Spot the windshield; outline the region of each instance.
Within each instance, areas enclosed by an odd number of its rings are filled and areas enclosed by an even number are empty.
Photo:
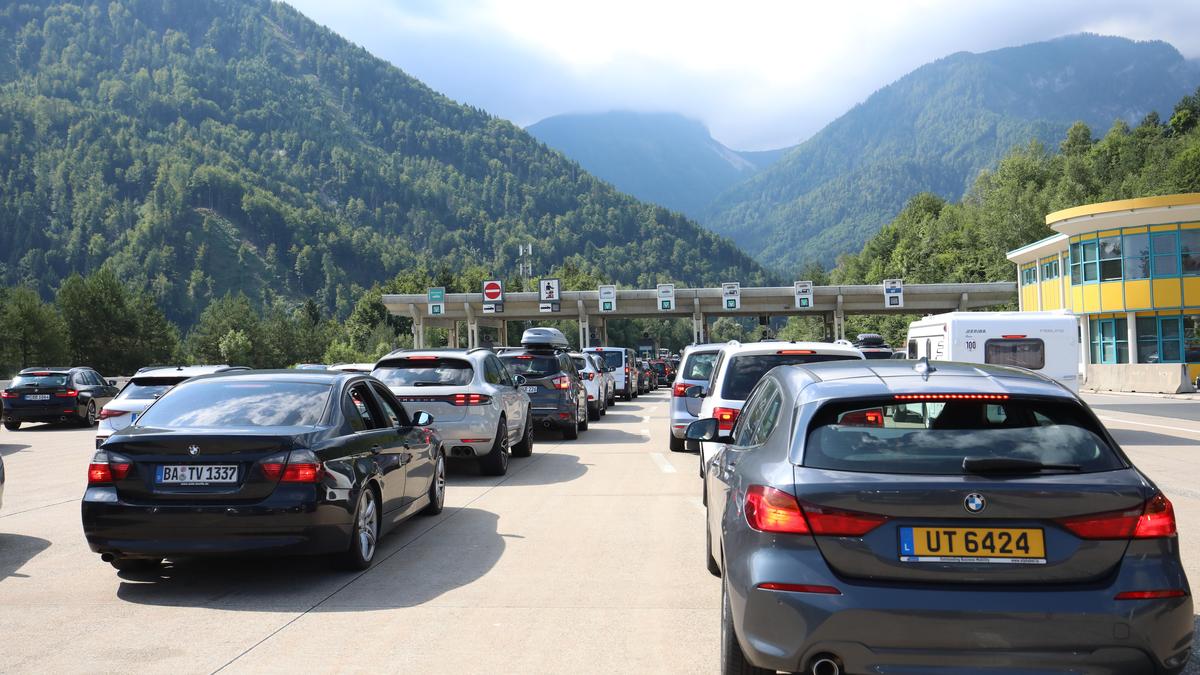
[[[659,374],[665,374],[667,369],[665,364],[661,362],[652,362],[651,367]]]
[[[1026,400],[923,402],[897,403],[892,398],[875,401],[860,401],[827,405],[818,412],[806,439],[803,464],[815,468],[874,473],[952,475],[964,474],[964,458],[1014,460],[1060,465],[1059,471],[1097,472],[1123,468],[1123,463],[1079,405],[1069,401]]]
[[[311,426],[318,424],[324,412],[331,388],[329,384],[310,383],[213,379],[199,381],[176,387],[167,392],[138,419],[137,426],[165,428]]]
[[[58,373],[53,374],[33,374],[17,375],[10,385],[11,388],[22,387],[63,387],[67,386],[69,379],[69,375]]]
[[[697,380],[706,381],[711,377],[712,369],[719,352],[714,351],[710,352],[695,352],[688,354],[686,361],[683,368],[683,379],[690,380]]]
[[[136,378],[130,381],[115,399],[152,399],[160,397],[170,389],[187,378],[175,377],[158,377],[154,378]]]
[[[720,396],[728,400],[745,400],[751,391],[765,373],[777,366],[855,359],[859,357],[841,354],[829,354],[796,353],[792,354],[767,354],[734,356],[727,367]]]
[[[470,362],[460,359],[411,357],[404,359],[382,363],[370,374],[391,387],[452,386],[465,386],[473,380],[473,370]]]
[[[553,356],[539,356],[524,354],[522,355],[500,356],[501,359],[514,375],[523,375],[529,377],[542,377],[560,372],[560,366],[557,358]]]

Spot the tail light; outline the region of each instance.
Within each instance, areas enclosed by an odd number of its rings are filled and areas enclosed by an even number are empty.
[[[126,478],[132,466],[132,462],[127,458],[101,449],[95,453],[89,465],[88,474],[88,485],[105,485]]]
[[[628,376],[630,372],[630,369],[627,365],[624,369],[625,375]]]
[[[1060,519],[1057,522],[1082,539],[1145,539],[1171,537],[1176,535],[1177,530],[1172,503],[1160,492],[1150,499],[1141,507],[1125,511],[1103,513]]]
[[[63,392],[59,392],[55,394],[56,397],[65,398],[73,398],[77,397],[79,392],[77,390],[69,389]]]
[[[776,582],[765,582],[758,584],[757,588],[765,590],[781,591],[803,593],[811,593],[837,595],[841,595],[840,590],[835,587],[821,585],[799,584]]]
[[[838,422],[840,425],[860,427],[884,427],[884,421],[883,410],[879,408],[850,411],[843,414],[839,417]]]
[[[813,505],[802,506],[792,495],[777,489],[753,484],[747,492],[744,509],[748,524],[754,529],[765,532],[808,534],[823,536],[861,537],[889,520],[885,515],[839,510]]]
[[[726,408],[722,407],[716,407],[713,412],[713,417],[718,420],[718,430],[722,432],[731,432],[739,414],[739,409]]]
[[[690,385],[685,382],[681,382],[675,384],[673,388],[673,397],[686,397],[686,392]]]
[[[587,379],[592,382],[595,378],[595,373],[593,372],[587,372]]]
[[[111,410],[106,407],[100,409],[98,417],[101,420],[109,419],[123,416],[129,414],[129,411],[115,410]]]
[[[297,450],[290,453],[282,453],[260,461],[260,467],[265,477],[270,480],[288,483],[317,483],[324,477],[324,470],[319,460],[310,450]]]
[[[452,404],[456,406],[474,406],[490,404],[491,400],[490,396],[474,393],[460,393],[453,396]]]
[[[566,376],[557,376],[551,379],[551,384],[552,388],[560,390],[566,390],[570,388],[570,379]]]
[[[15,399],[18,395],[14,392],[9,391],[5,390],[0,392],[0,399]]]

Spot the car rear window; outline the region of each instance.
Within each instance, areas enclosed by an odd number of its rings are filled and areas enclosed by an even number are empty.
[[[689,353],[683,367],[683,378],[689,380],[702,380],[706,381],[710,378],[713,366],[718,355],[717,351],[710,352],[699,352]]]
[[[33,374],[17,375],[11,383],[9,388],[23,387],[66,387],[70,378],[68,374],[53,373],[55,374]]]
[[[1045,368],[1045,345],[1043,340],[1034,338],[1007,338],[1003,339],[990,339],[985,342],[985,364],[1016,366],[1034,370]]]
[[[582,357],[571,357],[574,362],[578,371],[584,371],[589,369],[590,365],[586,359]]]
[[[501,359],[514,375],[523,375],[527,377],[542,377],[560,372],[560,365],[557,357],[548,355],[544,356],[538,355],[520,354],[522,355],[502,355]]]
[[[665,374],[666,370],[666,364],[659,362],[652,362],[651,366],[653,370],[660,374]]]
[[[832,403],[821,408],[809,428],[804,449],[803,465],[816,468],[873,473],[937,475],[964,474],[964,458],[1038,461],[1043,464],[1076,465],[1079,472],[1097,472],[1124,468],[1124,464],[1080,406],[1072,401],[1035,399],[919,401],[901,402],[891,399]]]
[[[767,372],[777,366],[857,359],[856,356],[840,354],[796,353],[780,354],[741,355],[732,357],[726,369],[720,395],[723,399],[734,400],[745,400],[754,387]]]
[[[137,426],[164,428],[310,426],[318,424],[324,412],[331,388],[329,384],[290,382],[229,380],[214,379],[194,382],[173,388],[157,400],[138,420]]]
[[[602,358],[607,366],[615,369],[623,367],[623,352],[614,350],[599,352],[593,352]]]
[[[862,350],[863,354],[866,359],[892,359],[892,352],[889,350],[874,350],[866,348]]]
[[[128,383],[124,389],[118,394],[117,399],[152,399],[160,397],[170,389],[187,378],[173,377],[156,377],[154,378],[135,378]]]
[[[379,364],[371,374],[391,387],[456,386],[465,386],[472,381],[474,372],[470,362],[462,359],[412,357]]]

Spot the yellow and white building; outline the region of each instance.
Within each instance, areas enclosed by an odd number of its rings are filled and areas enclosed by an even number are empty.
[[[1187,363],[1191,380],[1200,374],[1200,192],[1089,204],[1046,215],[1046,222],[1057,234],[1009,252],[1006,257],[1017,266],[1020,306],[1023,311],[1066,310],[1080,317],[1081,343],[1086,346],[1086,364]]]

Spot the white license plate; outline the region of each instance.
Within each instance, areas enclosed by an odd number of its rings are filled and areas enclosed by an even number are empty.
[[[157,468],[156,477],[156,483],[163,484],[187,484],[200,485],[237,483],[238,465],[161,465]]]
[[[523,390],[527,393],[534,393],[538,392],[539,388],[536,386],[525,386]]]
[[[50,396],[47,394],[28,394],[24,396],[25,400],[36,401],[42,401],[49,400]]]

